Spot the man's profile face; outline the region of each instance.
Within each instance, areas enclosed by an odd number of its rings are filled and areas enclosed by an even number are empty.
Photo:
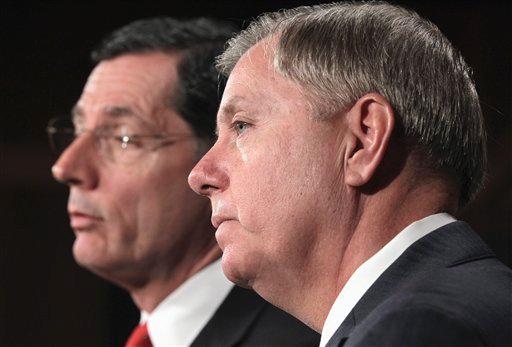
[[[238,62],[227,82],[217,119],[218,139],[215,145],[201,160],[189,176],[189,182],[196,192],[209,196],[212,204],[212,222],[217,229],[216,238],[223,251],[222,263],[225,274],[235,283],[252,287],[261,294],[260,288],[265,287],[264,291],[280,290],[290,285],[297,285],[295,275],[302,268],[307,267],[308,252],[326,235],[318,232],[319,227],[327,228],[339,214],[340,207],[336,196],[340,178],[335,159],[339,148],[339,128],[333,127],[331,121],[319,121],[311,115],[310,107],[296,84],[284,78],[273,70],[261,44],[252,47]]]
[[[177,78],[178,56],[159,53],[125,55],[101,62],[92,72],[74,111],[75,128],[86,130],[63,152],[53,169],[54,176],[61,181],[66,181],[70,187],[68,209],[71,224],[76,236],[72,253],[79,264],[109,279],[142,283],[153,275],[172,271],[174,265],[182,260],[186,252],[202,247],[210,238],[204,234],[204,223],[208,221],[209,206],[206,199],[196,196],[187,185],[187,175],[198,160],[197,139],[193,136],[150,149],[137,149],[138,143],[130,144],[132,150],[141,152],[135,161],[127,163],[105,156],[89,129],[105,129],[128,135],[176,134],[190,136],[193,132],[189,125],[166,104]]]

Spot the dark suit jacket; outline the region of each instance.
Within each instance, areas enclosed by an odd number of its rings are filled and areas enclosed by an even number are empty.
[[[414,243],[384,272],[359,301],[326,346],[508,346],[512,346],[512,271],[496,259],[493,253],[465,222],[453,222],[431,233]]]
[[[191,345],[192,347],[209,346],[227,347],[232,346],[259,346],[263,347],[280,346],[319,346],[320,335],[290,315],[266,302],[259,296],[255,292],[235,286],[207,324]]]

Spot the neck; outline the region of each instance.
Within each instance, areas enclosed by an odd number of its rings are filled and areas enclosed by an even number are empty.
[[[405,228],[414,222],[436,213],[445,212],[455,214],[457,203],[453,198],[456,194],[450,186],[443,181],[436,181],[410,189],[398,182],[399,189],[390,189],[378,197],[370,197],[366,199],[361,216],[339,264],[337,283],[338,293],[342,289],[348,280],[357,269],[361,265],[381,249]]]
[[[452,186],[441,180],[413,187],[411,183],[411,178],[404,176],[376,194],[365,196],[361,193],[353,191],[349,195],[350,200],[343,203],[345,210],[343,220],[339,219],[336,227],[324,228],[324,235],[315,248],[323,252],[312,252],[308,268],[297,277],[292,290],[288,287],[285,292],[272,295],[276,297],[286,298],[286,302],[270,301],[283,308],[318,332],[321,332],[329,311],[341,290],[358,267],[382,248],[393,238],[410,224],[432,214],[443,212],[454,213],[458,202],[454,197],[457,193]],[[347,211],[346,206],[351,206],[353,210]]]
[[[210,264],[219,259],[221,255],[221,251],[218,247],[213,239],[213,243],[203,252],[195,257],[187,257],[170,271],[163,273],[152,275],[150,279],[144,284],[128,289],[133,300],[139,309],[150,313],[169,295],[186,281]]]

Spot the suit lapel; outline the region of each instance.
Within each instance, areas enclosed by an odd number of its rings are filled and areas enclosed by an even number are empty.
[[[219,308],[191,345],[192,347],[207,346],[223,346],[227,347],[237,345],[243,338],[266,304],[266,302],[253,291],[245,289],[235,286],[230,292]]]
[[[384,272],[362,297],[329,341],[326,346],[339,346],[346,340],[355,326],[365,319],[368,315],[372,311],[387,298],[404,286],[415,281],[425,275],[425,273],[439,268],[454,266],[469,261],[495,256],[492,252],[472,229],[465,222],[457,221],[444,226],[432,232],[414,243]]]
[[[348,337],[355,326],[355,322],[354,311],[351,311],[330,340],[327,342],[326,347],[333,347],[342,346],[348,338]]]

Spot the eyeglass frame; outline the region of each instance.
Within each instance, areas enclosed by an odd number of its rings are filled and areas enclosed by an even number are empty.
[[[149,148],[144,144],[140,145],[141,149],[148,149],[152,151],[174,143],[181,140],[186,140],[192,138],[196,138],[195,134],[188,134],[180,133],[172,134],[164,132],[144,135],[137,134],[125,135],[120,136],[111,134],[105,134],[105,128],[100,127],[91,129],[82,128],[78,134],[75,128],[76,128],[71,119],[60,117],[55,117],[49,120],[46,130],[49,138],[50,146],[56,154],[60,155],[80,136],[89,132],[94,136],[95,142],[98,146],[99,154],[116,163],[116,159],[114,155],[109,156],[102,148],[106,148],[105,143],[109,143],[106,140],[112,139],[120,142],[120,146],[122,150],[127,150],[129,144],[135,143],[135,141],[146,140],[156,140],[160,143],[155,146]],[[64,147],[60,151],[52,136],[59,132],[70,135],[74,138]],[[72,126],[59,128],[53,124],[59,121],[69,121]]]

